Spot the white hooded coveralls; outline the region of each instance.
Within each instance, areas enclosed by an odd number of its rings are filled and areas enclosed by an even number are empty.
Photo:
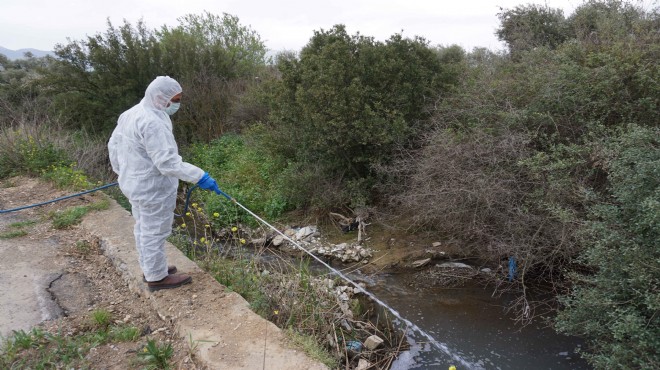
[[[172,130],[172,123],[165,109],[172,98],[183,90],[176,80],[166,76],[159,76],[148,86],[141,102],[120,115],[117,125],[108,143],[109,155],[113,171],[118,174],[118,180],[121,191],[130,201],[135,222],[134,233],[140,264],[147,281],[159,281],[167,276],[167,263],[164,246],[166,239],[171,233],[179,179],[196,184],[204,174],[203,170],[191,164],[182,161]]]

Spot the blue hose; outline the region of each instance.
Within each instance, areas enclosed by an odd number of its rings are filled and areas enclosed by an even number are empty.
[[[8,213],[40,206],[64,200],[90,193],[95,192],[107,188],[118,185],[118,182],[107,184],[97,188],[74,194],[39,203],[29,205],[10,209],[0,210],[0,214]],[[176,217],[182,217],[186,212],[189,206],[190,197],[192,192],[198,185],[195,185],[189,189],[187,193],[185,205],[184,210],[182,215],[175,214]],[[223,195],[228,196],[224,192]]]
[[[107,184],[97,188],[82,192],[62,197],[58,198],[48,201],[34,204],[15,208],[12,209],[0,210],[0,214],[13,212],[40,206],[60,201],[71,198],[90,193],[107,188],[114,186],[118,184],[117,182],[113,183]]]

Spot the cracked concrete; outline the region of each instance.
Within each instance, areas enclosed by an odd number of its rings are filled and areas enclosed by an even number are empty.
[[[16,243],[10,239],[0,239],[0,303],[0,336],[5,337],[13,331],[28,330],[43,321],[55,319],[63,315],[63,311],[53,299],[51,294],[48,290],[52,282],[62,275],[62,268],[61,261],[53,259],[54,251],[54,246],[42,241],[23,238],[20,243]],[[7,218],[0,219],[0,225],[7,224]],[[19,222],[15,218],[12,222]]]

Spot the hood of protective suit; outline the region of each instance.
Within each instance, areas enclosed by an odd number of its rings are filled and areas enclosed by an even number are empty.
[[[141,104],[146,108],[164,112],[170,100],[176,95],[182,92],[182,88],[176,80],[168,76],[159,76],[151,82],[145,91],[145,95],[140,104]]]
[[[145,96],[140,103],[120,115],[117,125],[108,143],[109,154],[112,168],[118,175],[119,186],[124,194],[132,201],[141,201],[160,202],[176,193],[179,179],[191,183],[197,183],[204,173],[201,169],[182,160],[172,131],[172,124],[169,116],[165,111],[168,101],[182,90],[178,82],[168,76],[159,76],[147,87]]]

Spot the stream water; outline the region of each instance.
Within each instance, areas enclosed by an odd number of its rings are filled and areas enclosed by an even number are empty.
[[[370,278],[375,280],[368,289],[404,317],[446,347],[451,356],[428,343],[427,339],[413,331],[408,330],[408,340],[411,345],[410,350],[402,353],[391,368],[395,370],[412,369],[447,369],[454,364],[458,370],[467,368],[480,369],[590,369],[589,365],[574,352],[582,345],[576,338],[561,335],[538,323],[521,328],[505,310],[507,297],[492,297],[490,290],[477,287],[448,289],[431,287],[413,291],[406,283],[406,276],[387,274]],[[457,357],[463,360],[458,364]]]

